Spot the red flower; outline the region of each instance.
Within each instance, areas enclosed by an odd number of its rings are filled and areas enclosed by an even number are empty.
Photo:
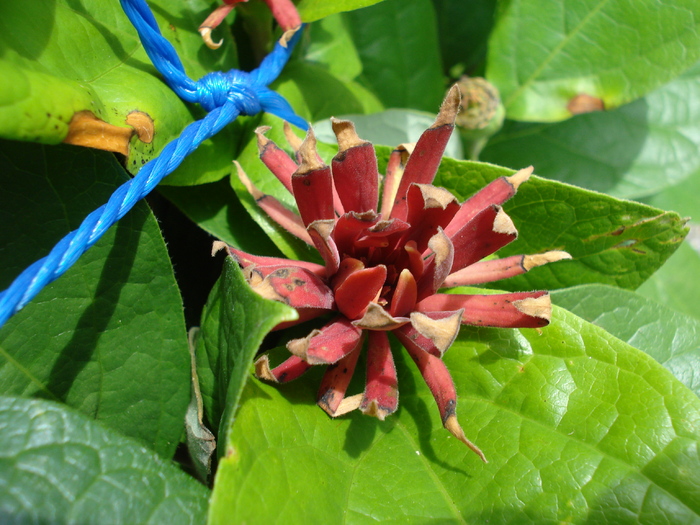
[[[448,370],[441,359],[458,334],[461,324],[497,327],[541,327],[549,324],[551,305],[547,291],[486,295],[438,294],[439,288],[490,282],[525,272],[535,266],[570,257],[565,251],[481,261],[517,237],[516,229],[500,205],[514,195],[519,185],[529,179],[532,167],[492,182],[461,205],[447,190],[431,185],[452,130],[461,100],[457,87],[451,88],[433,125],[423,133],[404,165],[406,151],[395,150],[389,159],[379,213],[379,178],[373,145],[358,138],[352,122],[332,119],[340,150],[328,167],[318,157],[312,130],[300,145],[295,136],[299,165],[263,135],[266,129],[257,130],[261,159],[295,197],[300,215],[285,208],[278,200],[255,189],[238,165],[239,177],[269,216],[291,233],[317,248],[326,265],[251,255],[231,247],[228,252],[240,263],[251,286],[263,297],[281,301],[297,309],[300,322],[334,311],[338,314],[323,327],[286,344],[293,356],[272,369],[265,354],[255,363],[258,377],[281,383],[293,380],[314,365],[328,365],[318,395],[318,404],[333,417],[358,409],[382,420],[398,409],[397,375],[387,333],[391,330],[414,360],[436,400],[444,426],[484,459],[480,450],[467,439],[456,418],[456,390]],[[347,397],[346,392],[366,336],[368,345],[365,393]]]
[[[215,43],[211,38],[211,33],[224,19],[234,8],[236,4],[248,2],[248,0],[223,0],[224,4],[216,8],[205,20],[198,29],[206,45],[212,49],[216,49],[221,46],[222,41]],[[277,22],[284,31],[295,30],[301,25],[301,20],[296,8],[291,0],[264,0],[267,4],[273,16]]]

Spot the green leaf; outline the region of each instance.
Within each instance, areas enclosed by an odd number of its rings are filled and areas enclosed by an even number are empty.
[[[155,524],[192,524],[203,523],[207,505],[208,491],[174,465],[142,447],[139,443],[126,438],[63,406],[47,401],[0,397],[0,515],[5,523]]]
[[[297,4],[297,8],[301,17],[303,22],[312,22],[331,15],[341,12],[355,10],[381,2],[382,0],[333,0],[331,3],[326,0],[299,0]]]
[[[476,442],[490,461],[486,464],[443,429],[432,396],[413,365],[407,363],[403,352],[396,352],[401,404],[398,413],[381,422],[357,413],[333,420],[314,405],[317,375],[278,387],[251,380],[244,389],[243,402],[227,444],[229,453],[221,460],[210,507],[209,524],[274,521],[282,514],[290,523],[451,522],[482,523],[680,523],[700,520],[700,461],[695,451],[700,444],[700,400],[652,358],[565,311],[555,307],[551,326],[538,330],[465,329],[445,357],[459,393],[457,413],[468,436]]]
[[[608,284],[634,290],[662,265],[678,247],[687,233],[684,220],[675,213],[661,210],[533,176],[504,207],[518,229],[518,239],[498,252],[500,256],[519,254],[532,254],[554,249],[568,251],[574,259],[536,268],[526,274],[496,283],[497,288],[518,289],[554,289],[588,283]],[[434,184],[448,188],[461,202],[499,176],[512,174],[511,170],[484,163],[443,158]]]
[[[154,141],[148,145],[133,137],[126,166],[132,173],[153,157],[188,124],[204,115],[201,110],[188,108],[162,81],[146,55],[131,24],[116,1],[86,0],[77,4],[68,0],[39,0],[29,3],[3,2],[0,12],[0,77],[4,82],[0,99],[0,137],[56,144],[66,137],[70,120],[77,111],[90,111],[103,121],[123,128],[128,114],[135,110],[147,113],[155,123]],[[206,48],[196,30],[211,9],[211,3],[205,0],[194,0],[174,4],[165,0],[156,0],[149,3],[163,33],[175,47],[190,77],[196,79],[213,70],[229,69],[236,66],[233,42],[229,37],[226,47],[217,52]],[[194,184],[216,180],[229,173],[234,141],[232,130],[227,130],[208,141],[166,180],[168,184]]]
[[[230,428],[239,404],[240,397],[249,375],[250,366],[264,336],[278,323],[298,319],[296,311],[281,303],[264,299],[255,293],[246,282],[238,266],[231,257],[227,257],[222,276],[212,290],[202,316],[201,330],[197,339],[196,355],[203,403],[212,430],[218,434],[219,443],[224,442],[225,434],[216,430]],[[225,449],[219,447],[220,453],[224,453]]]
[[[571,116],[569,104],[577,95],[587,95],[603,101],[605,108],[614,108],[641,97],[677,76],[700,58],[700,4],[693,0],[668,1],[606,0],[584,0],[574,4],[557,2],[510,0],[500,5],[495,26],[489,42],[487,79],[500,89],[508,119],[547,122],[562,120]]]
[[[481,154],[480,160],[509,166],[534,165],[540,175],[625,198],[636,198],[654,193],[676,184],[694,174],[700,174],[700,159],[697,154],[700,142],[700,66],[696,66],[674,81],[641,99],[611,111],[597,112],[577,116],[564,122],[552,124],[532,124],[509,121],[501,132],[491,140]],[[677,209],[672,205],[665,209]]]
[[[438,110],[446,90],[443,80],[436,29],[435,14],[430,0],[416,0],[409,2],[398,0],[388,0],[370,8],[343,15],[363,64],[361,82],[376,94],[383,105],[388,108],[409,108],[434,112]]]
[[[64,402],[112,428],[137,439],[166,457],[172,457],[180,437],[189,396],[189,369],[187,343],[181,299],[158,224],[144,202],[139,204],[77,261],[67,273],[48,286],[0,330],[0,395],[37,396]],[[0,289],[5,289],[25,267],[47,254],[66,233],[77,228],[86,215],[107,201],[114,189],[128,178],[111,153],[69,146],[49,146],[0,140]]]
[[[483,70],[485,64],[488,38],[493,27],[496,4],[496,0],[471,0],[467,2],[460,0],[432,0],[436,14],[442,59],[445,71],[455,78],[465,72],[474,77],[476,72]]]
[[[188,187],[159,186],[158,191],[177,206],[185,215],[200,227],[218,239],[252,253],[263,253],[272,254],[276,249],[274,245],[242,206],[231,186],[231,181],[227,178],[211,183]]]
[[[310,25],[308,29],[310,43],[304,54],[304,59],[322,66],[337,78],[347,81],[353,81],[362,71],[362,64],[358,53],[353,43],[346,19],[341,14],[335,14],[327,17],[314,24]]]
[[[636,291],[641,295],[661,303],[678,311],[700,320],[700,303],[698,299],[700,295],[700,283],[697,277],[700,273],[700,255],[690,246],[688,242],[684,242],[673,256],[643,285]]]
[[[301,61],[290,62],[284,72],[274,84],[275,89],[293,106],[297,114],[311,121],[327,118],[340,113],[362,113],[381,110],[382,106],[377,100],[375,96],[357,83],[344,81],[327,71],[322,66]]]
[[[602,328],[618,338],[647,353],[672,372],[674,376],[700,397],[700,379],[695,372],[700,356],[700,320],[681,314],[632,292],[602,285],[584,285],[554,292],[551,300],[559,306]]]
[[[656,207],[673,210],[684,216],[690,217],[692,221],[697,224],[700,219],[700,203],[697,198],[700,193],[700,170],[697,170],[689,177],[680,183],[674,186],[666,188],[657,194],[644,198],[643,202]]]

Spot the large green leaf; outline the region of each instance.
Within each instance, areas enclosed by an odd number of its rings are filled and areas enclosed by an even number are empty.
[[[301,17],[303,22],[312,22],[336,13],[358,9],[375,4],[384,0],[333,0],[331,3],[326,0],[299,0],[297,4],[297,8]]]
[[[674,81],[641,99],[611,111],[580,115],[564,122],[552,124],[532,124],[508,122],[503,130],[491,140],[481,154],[481,160],[509,166],[533,164],[540,175],[625,198],[634,198],[655,193],[700,171],[700,159],[697,154],[700,140],[700,64]]]
[[[430,0],[416,0],[409,2],[398,0],[388,0],[372,7],[343,15],[349,28],[363,67],[360,81],[374,92],[386,108],[408,108],[436,112],[445,93],[437,35],[434,11]]]
[[[115,429],[140,440],[166,457],[171,457],[182,433],[183,420],[189,397],[189,362],[182,304],[167,251],[154,217],[144,203],[140,203],[74,264],[68,272],[46,288],[0,330],[0,395],[37,396],[64,402]],[[56,242],[76,227],[88,213],[105,203],[114,189],[128,178],[111,154],[72,146],[45,146],[29,143],[0,141],[0,289],[4,289],[27,266],[49,252]]]
[[[552,296],[553,302],[588,321],[593,323],[633,346],[644,351],[666,367],[683,383],[700,396],[700,377],[695,373],[700,356],[700,320],[681,314],[630,291],[601,285],[584,285],[554,292]]]
[[[494,15],[497,4],[496,0],[471,0],[467,2],[463,0],[432,0],[436,13],[442,60],[446,71],[455,76],[465,73],[471,76],[478,74],[483,74],[484,63],[486,58],[487,42],[494,23]]]
[[[154,120],[155,136],[151,145],[132,137],[127,166],[132,173],[155,155],[189,123],[204,115],[201,110],[193,110],[183,103],[157,75],[138,39],[137,34],[118,3],[89,0],[77,3],[67,0],[39,0],[31,2],[2,2],[0,12],[0,137],[56,144],[66,137],[69,122],[76,111],[87,110],[110,124],[124,127],[128,113],[137,110],[148,114]],[[196,79],[213,70],[227,70],[235,66],[235,50],[229,37],[226,48],[217,52],[206,48],[196,30],[213,6],[207,0],[190,0],[174,3],[164,0],[149,2],[163,33],[175,47],[189,75]],[[166,180],[170,184],[191,184],[216,180],[229,173],[233,139],[231,131],[224,131],[206,143]]]
[[[67,407],[46,401],[0,397],[0,520],[4,523],[36,523],[125,524],[195,524],[204,522],[207,505],[208,490],[186,475],[177,467],[145,449],[138,443],[117,434]]]
[[[240,400],[241,393],[248,379],[250,366],[263,338],[273,327],[281,322],[297,319],[296,311],[281,303],[263,299],[249,287],[236,263],[227,256],[222,276],[212,290],[202,317],[201,330],[197,339],[196,355],[204,408],[212,430],[228,429],[231,425]],[[226,435],[219,432],[219,441]],[[219,448],[221,454],[225,453],[227,449]]]
[[[397,351],[401,405],[398,413],[382,422],[357,413],[331,421],[314,403],[319,378],[316,374],[279,387],[251,380],[245,387],[242,404],[227,443],[228,453],[220,462],[211,503],[209,524],[275,521],[282,515],[288,523],[464,522],[469,523],[687,523],[700,521],[700,461],[696,452],[700,442],[700,400],[652,358],[565,311],[555,307],[552,325],[541,330],[465,329],[444,359],[453,375],[459,395],[458,416],[467,433],[485,453],[490,463],[485,464],[443,429],[432,396],[414,367]]]
[[[697,277],[700,273],[700,255],[690,246],[688,242],[684,242],[669,261],[637,290],[638,293],[688,315],[700,320],[700,282]]]
[[[573,115],[567,106],[578,94],[601,99],[607,109],[613,108],[636,99],[667,82],[695,63],[700,57],[700,4],[694,0],[587,0],[571,3],[524,0],[510,0],[500,4],[494,29],[489,42],[487,78],[499,88],[509,119],[548,122],[565,119]]]

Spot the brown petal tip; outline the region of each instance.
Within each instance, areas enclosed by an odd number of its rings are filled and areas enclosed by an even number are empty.
[[[456,84],[451,87],[443,101],[436,119],[431,128],[435,128],[446,125],[454,125],[455,120],[460,108],[461,97],[461,93],[458,86]]]
[[[532,174],[534,170],[533,165],[528,167],[520,170],[510,176],[506,177],[506,179],[514,188],[516,191],[520,185],[528,180]]]
[[[454,436],[465,444],[474,452],[479,456],[484,463],[488,463],[488,462],[484,454],[476,445],[466,438],[463,430],[459,424],[455,415],[453,414],[446,419],[443,426],[454,435]]]
[[[307,359],[307,353],[309,346],[311,338],[320,334],[321,334],[321,331],[317,329],[313,329],[307,336],[303,338],[295,339],[289,341],[286,346],[290,353],[306,361]]]
[[[373,399],[363,408],[361,410],[364,414],[373,417],[375,417],[381,421],[384,421],[387,416],[392,414],[394,412],[391,410],[380,406],[377,401]]]
[[[359,146],[367,143],[367,141],[362,140],[357,134],[354,123],[348,120],[342,120],[331,117],[332,128],[336,136],[339,148],[338,153],[345,151],[353,147]]]
[[[233,161],[236,167],[237,171],[237,176],[241,182],[256,201],[263,197],[264,195],[252,182],[247,176],[238,161]]]
[[[514,301],[513,305],[517,310],[526,315],[532,317],[540,318],[549,322],[551,318],[551,299],[548,293],[540,297],[534,298],[535,297],[530,297],[520,300]]]
[[[533,268],[561,260],[572,259],[572,256],[567,252],[563,251],[553,250],[541,254],[529,255],[525,255],[521,264],[526,271],[529,271]]]
[[[298,151],[301,159],[300,165],[296,173],[302,174],[324,168],[325,166],[321,160],[319,159],[316,146],[317,142],[312,128],[309,128],[306,137],[301,144]]]
[[[198,30],[206,46],[214,50],[220,48],[223,42],[223,39],[218,42],[213,42],[211,37],[212,27],[200,27]]]
[[[287,48],[289,42],[293,37],[296,32],[301,28],[301,25],[295,28],[291,29],[290,29],[284,32],[279,41],[279,43],[283,48]]]
[[[503,234],[512,235],[517,235],[517,230],[514,224],[509,216],[505,212],[502,208],[498,207],[499,208],[495,218],[494,217],[493,230],[494,232]]]
[[[410,319],[405,317],[392,317],[383,307],[376,303],[370,301],[367,311],[361,319],[352,322],[353,325],[361,329],[378,330],[393,330],[402,326],[410,322]]]
[[[339,417],[359,408],[361,404],[363,398],[363,394],[359,394],[344,398],[340,403],[337,409],[332,413],[324,407],[321,407],[333,417]]]
[[[459,332],[464,308],[453,312],[450,316],[440,319],[434,319],[420,312],[413,312],[410,314],[411,324],[420,334],[428,338],[442,354],[452,345]]]
[[[283,131],[286,139],[289,145],[291,146],[295,153],[299,151],[303,140],[299,138],[293,131],[290,124],[285,120],[283,126]]]
[[[228,248],[228,244],[222,241],[214,241],[212,245],[211,256],[213,257],[220,251],[229,249]]]
[[[265,135],[271,128],[270,126],[261,126],[255,129],[255,133],[257,137],[257,144],[259,152],[262,153],[262,151],[267,144],[271,142]]]
[[[457,203],[456,197],[450,192],[444,188],[432,185],[433,184],[415,184],[420,189],[423,199],[425,209],[438,208],[444,210],[452,203]]]
[[[272,373],[270,366],[269,359],[267,355],[262,355],[255,363],[255,373],[256,377],[270,381],[277,382],[276,377]]]

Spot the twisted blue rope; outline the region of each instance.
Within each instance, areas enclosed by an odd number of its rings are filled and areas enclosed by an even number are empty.
[[[300,36],[298,31],[285,47],[278,43],[257,69],[248,73],[236,70],[209,73],[197,82],[189,78],[173,46],[163,37],[151,12],[144,0],[121,0],[122,7],[136,29],[149,57],[171,88],[185,101],[200,104],[208,113],[204,118],[188,125],[178,138],[167,144],[158,157],[145,164],[136,176],[116,189],[106,204],[89,214],[78,229],[71,232],[58,242],[48,255],[26,268],[0,296],[0,327],[31,300],[48,284],[62,275],[115,223],[120,219],[141,199],[150,193],[161,180],[173,171],[203,142],[217,133],[240,115],[251,115],[265,110],[305,130],[309,127],[307,123],[296,115],[285,99],[266,86],[280,74]]]

